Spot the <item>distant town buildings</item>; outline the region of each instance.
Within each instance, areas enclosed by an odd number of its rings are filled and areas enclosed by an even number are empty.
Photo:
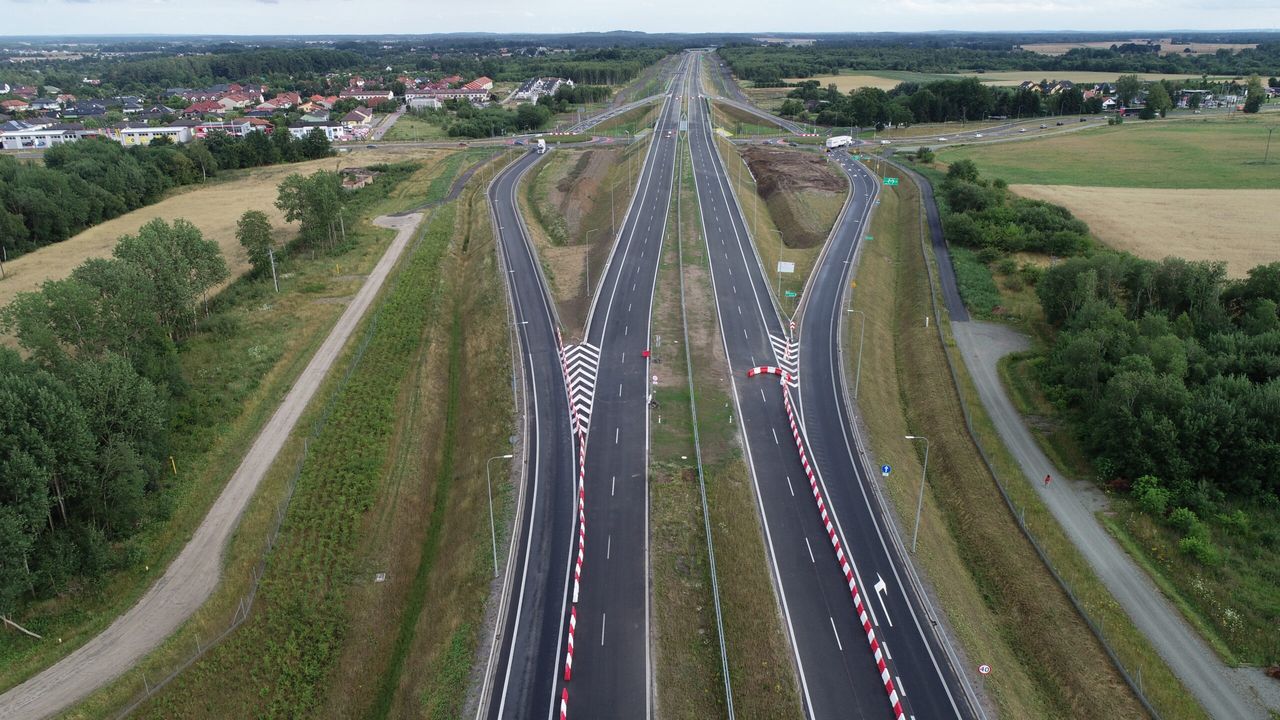
[[[574,84],[572,80],[555,77],[539,77],[525,81],[517,91],[513,94],[512,98],[518,101],[535,102],[544,95],[554,95],[560,87],[573,87]]]

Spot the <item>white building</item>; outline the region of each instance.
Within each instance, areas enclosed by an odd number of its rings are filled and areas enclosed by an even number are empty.
[[[189,142],[193,138],[192,127],[181,125],[172,125],[160,127],[126,127],[120,130],[117,135],[119,141],[123,146],[149,145],[152,140],[159,138],[167,138],[176,144]]]
[[[346,139],[346,131],[344,127],[339,124],[333,123],[294,123],[287,128],[291,134],[297,139],[305,139],[313,130],[318,128],[324,132],[326,136],[331,142]]]
[[[8,150],[46,148],[65,143],[77,141],[83,137],[97,135],[96,131],[87,131],[78,125],[52,125],[50,126],[37,126],[25,129],[7,131],[0,134],[0,148]]]

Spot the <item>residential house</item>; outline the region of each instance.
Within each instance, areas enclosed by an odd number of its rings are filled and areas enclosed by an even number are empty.
[[[341,119],[342,124],[347,127],[369,127],[372,123],[373,115],[373,111],[368,108],[363,106],[358,106]]]
[[[268,101],[278,108],[286,110],[290,109],[303,102],[298,92],[284,92],[276,95]]]
[[[429,109],[437,109],[442,107],[442,102],[436,97],[434,93],[427,94],[419,93],[406,93],[406,101],[409,107],[414,110]]]
[[[316,124],[327,123],[330,118],[330,111],[322,109],[316,109],[301,116],[300,122],[307,124]]]
[[[493,80],[485,76],[481,76],[464,85],[463,89],[475,91],[480,90],[487,91],[493,89]]]
[[[42,112],[52,110],[56,111],[61,109],[61,105],[55,98],[42,97],[31,100],[29,104],[29,110]]]
[[[513,98],[520,101],[535,102],[543,95],[554,95],[561,86],[573,87],[573,81],[556,77],[535,77],[524,82],[518,90],[514,93]]]
[[[1069,80],[1053,81],[1047,90],[1047,94],[1054,95],[1072,90],[1075,86],[1075,84]]]
[[[11,99],[9,100],[0,101],[0,110],[11,113],[24,112],[30,109],[30,105],[26,100],[18,99]]]
[[[192,104],[182,111],[182,115],[194,117],[206,115],[210,114],[221,115],[225,114],[226,108],[220,103],[213,101],[201,101]]]
[[[69,104],[75,103],[78,99],[75,95],[65,93],[56,95],[55,100],[57,100],[60,106],[64,107]]]
[[[94,117],[100,117],[106,114],[107,110],[106,106],[103,102],[95,100],[81,100],[70,106],[64,106],[62,113],[62,118],[74,118],[78,119]]]
[[[0,95],[5,95],[10,93],[11,87],[6,83],[0,81]]]
[[[457,75],[451,75],[441,79],[440,82],[447,87],[462,82],[463,78]]]
[[[9,94],[12,94],[26,100],[34,99],[38,94],[37,88],[33,86],[16,86],[11,89]]]

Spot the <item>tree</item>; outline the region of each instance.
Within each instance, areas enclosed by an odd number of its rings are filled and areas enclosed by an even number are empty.
[[[1247,97],[1244,106],[1244,112],[1249,113],[1258,113],[1266,97],[1266,91],[1263,89],[1261,81],[1258,75],[1254,75],[1249,78],[1248,84]]]
[[[1125,107],[1129,106],[1138,98],[1142,88],[1142,82],[1136,74],[1126,74],[1119,77],[1116,84],[1116,97],[1118,102]]]
[[[1163,82],[1154,82],[1150,86],[1145,107],[1154,113],[1158,113],[1161,117],[1165,116],[1168,110],[1172,109],[1173,103],[1169,93]]]
[[[979,177],[979,172],[975,162],[969,159],[962,159],[952,163],[948,169],[947,174],[947,179],[971,182],[976,183]]]
[[[331,145],[328,137],[323,130],[317,127],[312,129],[303,139],[300,144],[299,153],[303,159],[320,159],[332,155]]]
[[[154,283],[159,319],[172,337],[177,337],[194,327],[197,301],[209,290],[228,276],[227,267],[216,242],[204,239],[199,229],[184,219],[178,219],[171,225],[158,218],[144,225],[136,235],[121,237],[113,252],[114,256],[138,267]]]
[[[916,160],[923,163],[932,163],[934,159],[934,153],[929,147],[921,146],[917,148],[915,155]]]
[[[263,276],[269,272],[271,263],[269,253],[273,246],[271,223],[265,213],[255,210],[250,210],[243,213],[237,224],[236,238],[246,251],[255,276]]]

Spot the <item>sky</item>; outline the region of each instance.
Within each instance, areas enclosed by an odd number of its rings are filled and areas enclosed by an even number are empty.
[[[784,32],[1075,30],[1246,29],[1280,26],[1280,0],[815,0],[797,5],[767,0],[585,0],[229,0],[0,0],[0,36],[67,34],[361,34],[483,31],[496,32],[561,32],[631,30],[650,32]]]

